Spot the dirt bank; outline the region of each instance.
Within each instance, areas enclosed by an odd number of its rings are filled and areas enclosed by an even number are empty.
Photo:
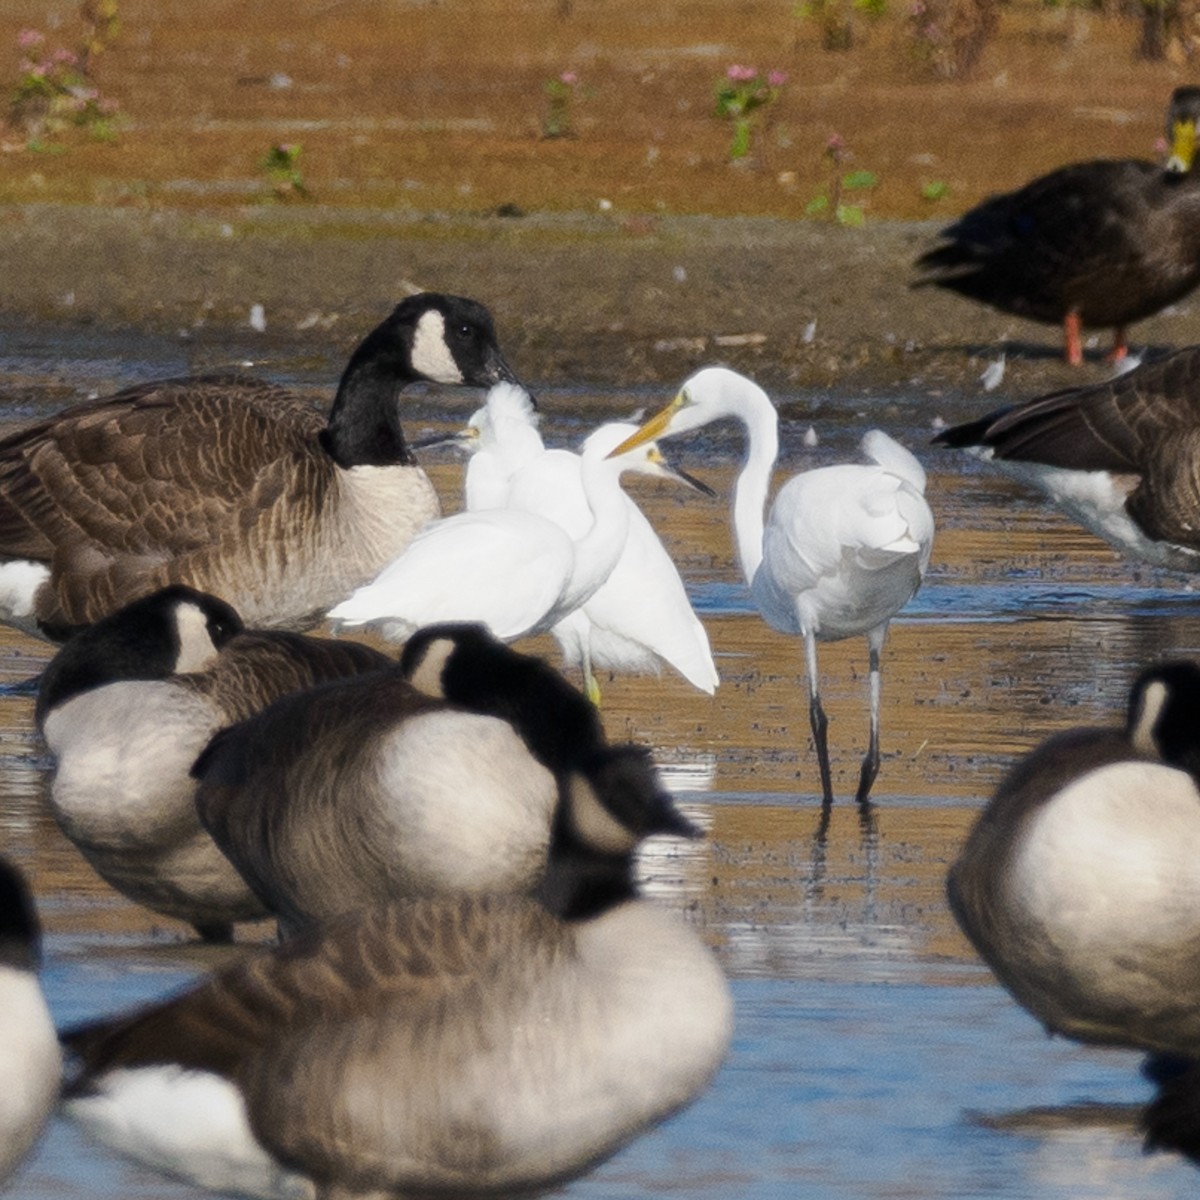
[[[1103,376],[1099,345],[1081,372],[1060,364],[1057,331],[1004,316],[930,289],[909,290],[912,259],[937,229],[933,223],[875,222],[854,230],[819,222],[760,218],[644,217],[616,214],[514,218],[404,217],[360,210],[263,208],[214,215],[30,204],[0,210],[5,250],[0,317],[11,325],[27,322],[142,329],[210,341],[254,336],[248,324],[251,305],[262,304],[270,340],[338,358],[408,287],[471,293],[492,306],[511,358],[524,377],[544,384],[671,385],[700,363],[719,358],[777,388],[981,393],[981,371],[1004,353],[1006,378],[991,400]],[[1161,348],[1200,341],[1200,301],[1193,300],[1134,328],[1135,345]]]

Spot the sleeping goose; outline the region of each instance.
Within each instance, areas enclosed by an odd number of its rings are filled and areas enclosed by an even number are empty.
[[[1200,571],[1200,347],[1192,347],[1141,366],[1108,382],[1054,392],[945,430],[934,439],[935,444],[969,450],[1011,476],[1040,490],[1068,515],[1127,556],[1159,566],[1186,571]]]
[[[55,1029],[36,975],[40,960],[40,936],[36,912],[23,877],[15,865],[0,857],[0,1014],[0,1076],[5,1081],[0,1093],[0,1188],[32,1148],[58,1100],[62,1061]]]
[[[0,619],[41,635],[60,637],[161,586],[179,582],[227,599],[251,627],[304,628],[390,562],[439,510],[434,490],[406,444],[399,418],[397,393],[414,380],[482,386],[513,377],[498,348],[490,314],[472,299],[423,293],[406,299],[353,351],[327,417],[283,387],[242,376],[203,376],[152,382],[76,407],[0,440]]]
[[[1053,736],[1019,762],[1005,778],[972,829],[948,876],[947,891],[954,916],[978,952],[1013,996],[1050,1031],[1082,1041],[1192,1057],[1200,1056],[1200,697],[1200,666],[1180,661],[1146,669],[1131,688],[1125,728],[1082,728]]]
[[[1080,332],[1085,327],[1115,328],[1111,358],[1116,362],[1127,354],[1126,325],[1157,313],[1190,292],[1200,280],[1200,175],[1193,171],[1197,122],[1200,118],[1200,87],[1179,87],[1173,93],[1167,115],[1167,135],[1173,151],[1165,169],[1140,160],[1095,160],[1069,165],[1038,178],[1016,191],[988,198],[941,233],[941,242],[918,259],[917,267],[925,273],[913,286],[933,285],[951,290],[1016,316],[1063,325],[1066,361],[1076,366],[1083,361]]]
[[[633,851],[650,833],[690,833],[639,754],[616,748],[609,766],[589,783],[573,777],[554,832],[547,874],[538,897],[467,895],[404,900],[338,918],[217,974],[175,1000],[68,1032],[64,1040],[78,1065],[64,1111],[100,1139],[146,1163],[214,1191],[273,1198],[511,1195],[540,1191],[580,1174],[691,1100],[707,1085],[726,1053],[733,1028],[730,990],[713,955],[687,924],[636,894]]]
[[[399,666],[290,695],[217,735],[195,764],[197,811],[213,839],[287,931],[390,897],[530,890],[544,868],[554,812],[571,775],[590,780],[609,755],[596,709],[548,664],[510,649],[479,626],[445,625],[419,631]]]
[[[43,676],[36,709],[36,723],[55,760],[49,803],[62,830],[110,885],[127,897],[155,911],[192,924],[206,940],[228,940],[232,923],[269,915],[202,828],[196,812],[190,767],[215,731],[258,710],[280,695],[326,680],[387,666],[388,658],[360,644],[317,639],[282,631],[246,632],[236,612],[223,601],[177,584],[130,604],[75,635],[55,656]]]

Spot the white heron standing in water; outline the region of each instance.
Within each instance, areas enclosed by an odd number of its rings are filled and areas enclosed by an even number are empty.
[[[581,668],[588,697],[598,704],[601,696],[595,668],[627,672],[658,672],[660,660],[670,665],[695,687],[712,695],[719,681],[705,629],[692,608],[679,573],[649,521],[631,498],[627,497],[628,525],[625,544],[610,575],[582,605],[561,619],[550,631],[560,646],[566,666]],[[592,521],[583,486],[581,455],[564,449],[545,449],[536,428],[537,413],[527,394],[519,385],[501,384],[490,389],[485,406],[473,414],[466,428],[451,437],[471,452],[464,483],[465,506],[472,511],[508,507],[549,517],[575,539],[583,537]],[[638,428],[634,424],[612,422],[597,429],[586,440],[585,451],[608,453]],[[687,475],[682,480],[711,496],[710,489]],[[636,459],[629,469],[639,471]]]
[[[748,456],[734,488],[733,519],[739,560],[756,606],[769,625],[782,632],[804,637],[811,721],[826,808],[832,804],[833,794],[827,742],[827,720],[820,701],[816,643],[862,634],[868,638],[870,677],[870,742],[862,765],[856,799],[864,809],[879,766],[880,657],[890,619],[918,590],[929,560],[934,532],[933,514],[924,498],[925,472],[914,456],[880,430],[870,430],[860,444],[869,464],[839,464],[798,474],[782,486],[764,522],[771,477],[778,453],[778,415],[770,399],[759,385],[727,368],[709,366],[686,380],[674,400],[613,451],[617,456],[649,441],[675,436],[724,418],[741,421],[748,433]]]

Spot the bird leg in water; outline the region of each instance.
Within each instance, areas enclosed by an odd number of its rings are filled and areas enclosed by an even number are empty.
[[[1112,346],[1106,358],[1110,364],[1118,364],[1124,361],[1128,355],[1128,342],[1126,326],[1115,327]]]
[[[806,630],[804,634],[810,704],[810,722],[818,761],[823,793],[823,803],[826,808],[832,806],[834,800],[827,742],[827,718],[820,701],[819,693],[815,634]]]
[[[1063,318],[1065,358],[1068,364],[1074,366],[1083,365],[1083,354],[1081,334],[1081,320],[1079,314],[1076,310],[1069,310]]]
[[[871,669],[871,736],[862,770],[858,776],[858,790],[854,795],[860,809],[868,808],[870,803],[868,799],[875,777],[880,771],[880,647],[871,646],[869,654]]]

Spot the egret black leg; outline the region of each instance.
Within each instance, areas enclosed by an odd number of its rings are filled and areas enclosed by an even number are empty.
[[[870,718],[869,747],[861,768],[856,800],[861,809],[866,809],[869,805],[868,797],[880,767],[880,754],[879,735],[881,680],[881,652],[887,629],[886,624],[868,634],[869,654]]]
[[[834,799],[827,741],[827,718],[820,701],[815,636],[808,632],[804,633],[810,703],[809,707],[810,723],[817,755],[823,795],[823,803],[826,808],[832,806]]]

